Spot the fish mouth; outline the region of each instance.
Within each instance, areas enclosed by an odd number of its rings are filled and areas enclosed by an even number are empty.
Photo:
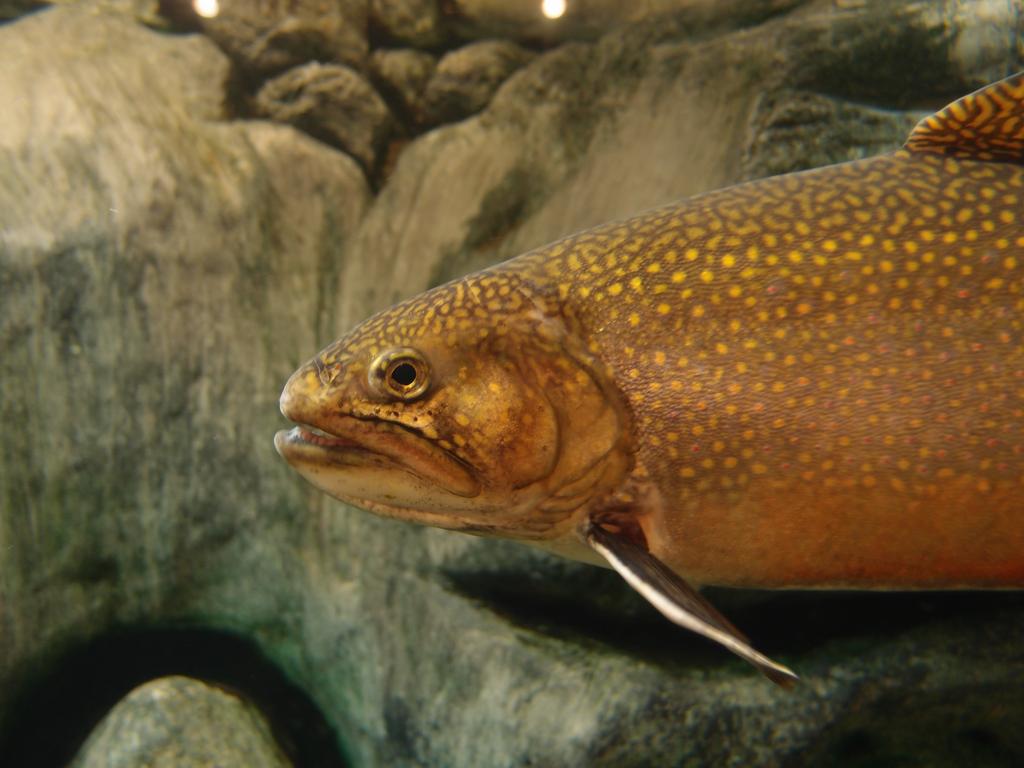
[[[274,439],[275,447],[280,455],[316,486],[336,497],[353,503],[374,502],[403,507],[395,501],[415,501],[417,496],[428,499],[440,490],[459,497],[470,498],[481,493],[481,487],[468,465],[416,430],[392,422],[348,416],[335,416],[329,425],[316,426],[299,422],[293,428],[278,431]]]

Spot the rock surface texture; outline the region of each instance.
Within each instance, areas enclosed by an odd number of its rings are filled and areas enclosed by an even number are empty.
[[[249,705],[230,693],[184,677],[169,677],[154,680],[130,692],[109,714],[92,734],[70,768],[201,768],[291,768],[291,764],[280,752],[263,717]]]
[[[426,121],[432,124],[457,121],[480,111],[488,104],[498,88],[510,75],[533,58],[530,52],[511,42],[499,40],[477,42],[455,50],[442,57],[426,86],[424,97],[425,101]]]
[[[357,72],[345,66],[311,63],[293,69],[267,82],[256,95],[257,113],[273,120],[293,125],[349,154],[368,170],[372,170],[389,137],[393,121],[390,110],[371,85]]]
[[[602,221],[747,178],[867,155],[897,146],[922,113],[1024,65],[1024,2],[889,1],[571,3],[560,33],[516,2],[382,2],[251,4],[271,10],[224,33],[174,34],[150,30],[113,4],[64,4],[1,25],[0,131],[0,728],[24,716],[30,693],[72,651],[116,628],[178,626],[237,634],[255,645],[316,702],[352,765],[743,766],[861,765],[998,766],[1024,764],[1024,599],[1014,594],[923,595],[718,594],[715,601],[769,653],[800,671],[805,681],[792,693],[776,690],[734,659],[658,619],[614,574],[519,547],[381,520],[331,501],[303,484],[273,452],[278,392],[295,366],[370,312],[445,280]],[[239,118],[238,106],[316,60],[320,70],[377,86],[410,140],[376,147],[387,163],[339,138],[328,147],[305,122],[267,110],[278,122]],[[412,130],[416,83],[426,83],[430,61],[473,40],[498,36],[534,51],[459,123]],[[384,44],[416,51],[422,72],[395,76],[389,93],[365,30],[384,26]],[[306,22],[274,9],[328,9]],[[407,8],[437,9],[421,30]],[[106,725],[93,738],[120,740],[126,731]]]
[[[310,61],[337,62],[359,67],[368,53],[367,30],[368,0],[298,0],[257,2],[233,0],[224,0],[219,3],[220,12],[211,18],[204,18],[201,23],[203,29],[231,58],[245,73],[255,75],[269,75]]]

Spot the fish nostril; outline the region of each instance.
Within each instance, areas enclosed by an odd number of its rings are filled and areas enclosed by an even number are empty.
[[[318,357],[314,357],[311,362],[315,366],[319,380],[324,387],[329,386],[335,383],[341,376],[344,370],[343,364],[339,362],[325,363]]]

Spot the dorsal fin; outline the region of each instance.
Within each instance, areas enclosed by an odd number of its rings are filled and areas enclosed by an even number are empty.
[[[913,130],[904,146],[912,152],[929,152],[976,160],[1024,163],[1024,71],[978,90],[952,103],[940,111],[923,119]]]

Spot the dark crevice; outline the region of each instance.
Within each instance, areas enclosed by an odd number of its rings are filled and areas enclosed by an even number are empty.
[[[8,690],[7,719],[0,723],[0,754],[4,765],[61,768],[69,764],[87,737],[114,705],[137,686],[161,676],[180,675],[201,680],[236,693],[254,705],[269,722],[278,746],[297,768],[342,768],[347,764],[327,720],[304,691],[290,681],[252,643],[232,634],[200,629],[172,628],[157,630],[123,630],[111,633],[72,649],[42,669],[27,672]]]
[[[1024,710],[1024,691],[1018,683],[941,691],[910,690],[886,696],[870,707],[848,709],[815,742],[783,762],[784,768],[897,768],[961,768],[1009,768],[1024,765],[1024,743],[1019,726]]]
[[[674,669],[733,663],[732,657],[707,641],[672,625],[610,572],[562,576],[556,582],[501,572],[447,572],[444,577],[450,589],[481,605],[512,624],[549,637],[590,647],[597,645]],[[798,656],[820,651],[836,644],[855,649],[882,637],[890,638],[924,626],[950,620],[983,617],[987,621],[997,614],[1024,616],[1024,594],[999,592],[918,592],[762,591],[709,588],[703,593],[764,652],[792,661]]]

